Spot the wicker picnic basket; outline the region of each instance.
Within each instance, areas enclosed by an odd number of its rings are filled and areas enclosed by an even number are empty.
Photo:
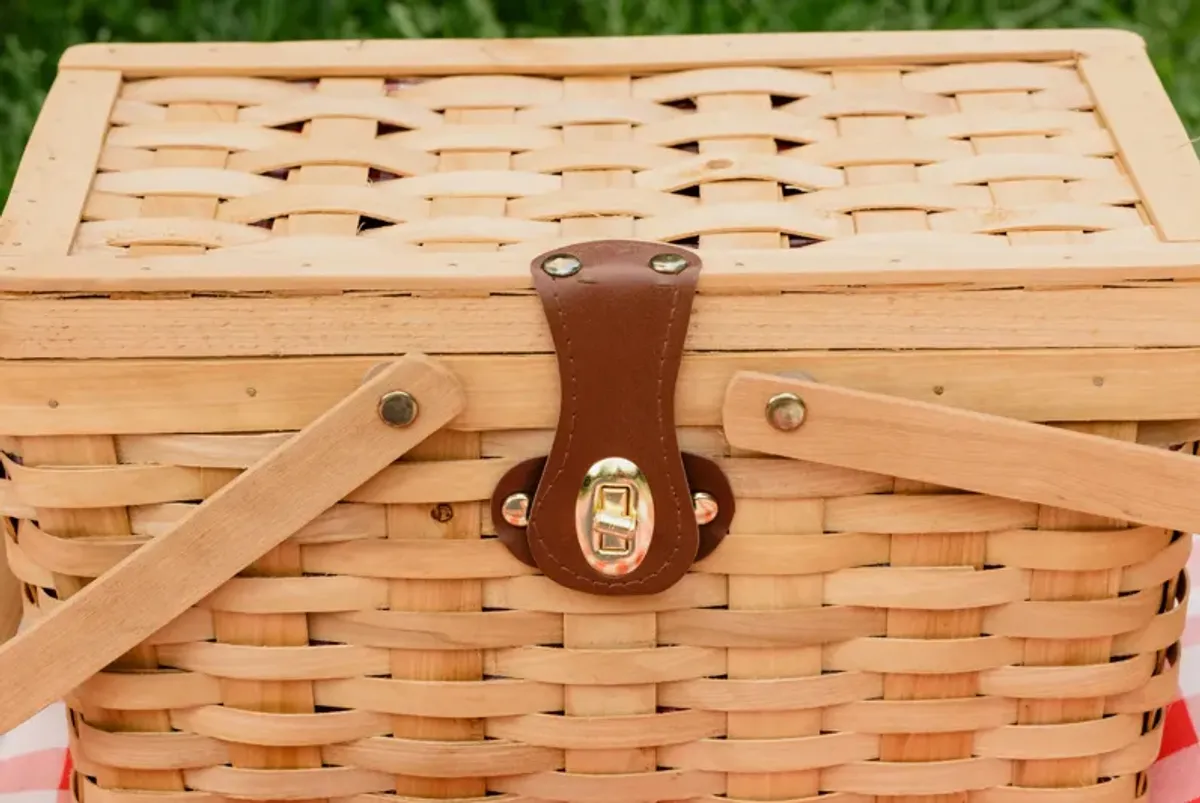
[[[57,698],[69,703],[75,797],[82,803],[202,803],[309,799],[334,803],[731,801],[1119,803],[1143,798],[1177,676],[1189,534],[1200,521],[1200,163],[1137,37],[1118,31],[1009,31],[534,40],[80,46],[64,56],[8,200],[0,242],[0,424],[7,559],[31,624],[0,650],[0,727],[10,727]]]

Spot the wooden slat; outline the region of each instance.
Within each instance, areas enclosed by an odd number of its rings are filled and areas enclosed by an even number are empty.
[[[4,464],[14,478],[4,485],[14,486],[17,499],[28,505],[78,511],[96,507],[124,505],[135,506],[168,505],[206,498],[237,477],[238,470],[160,465],[90,468],[85,474],[79,465],[63,460],[66,467],[42,469],[16,465],[6,460]],[[516,459],[442,460],[427,466],[391,465],[346,497],[347,501],[362,504],[408,505],[486,501],[503,474],[514,466]],[[817,464],[774,459],[717,457],[717,462],[728,478],[734,492],[742,499],[782,500],[857,493],[868,494],[887,487],[888,478]]]
[[[729,610],[812,609],[823,601],[825,577],[820,574],[804,574],[800,576],[729,576]],[[790,647],[734,649],[728,651],[728,675],[731,680],[782,678],[819,675],[822,668],[822,651],[819,645]],[[826,511],[823,499],[807,505],[741,506],[731,527],[730,540],[733,544],[741,534],[790,534],[822,532]],[[811,736],[821,732],[821,715],[815,711],[752,711],[728,713],[727,736],[732,739],[773,739]],[[727,792],[731,798],[774,799],[811,796],[820,790],[819,771],[739,773],[729,775]],[[724,182],[706,190],[718,199],[722,192],[732,200],[773,199],[781,190],[775,183],[744,181],[727,188]],[[777,145],[774,141],[749,140],[729,146],[722,142],[710,145],[717,152],[776,154]],[[773,105],[769,96],[727,96],[726,104],[733,110],[750,107],[755,99],[768,109]],[[852,185],[871,178],[869,167],[844,171],[845,183]],[[834,124],[841,135],[861,120],[837,120]],[[832,77],[832,89],[847,88],[841,80],[845,74],[835,73]],[[757,243],[734,240],[730,247],[748,247]],[[759,234],[760,241],[772,236],[778,245],[782,234]],[[852,215],[850,223],[857,231],[862,215]]]
[[[531,40],[405,40],[256,43],[150,44],[87,44],[66,50],[59,63],[65,69],[120,69],[131,77],[243,75],[278,77],[379,75],[383,74],[438,75],[465,73],[573,74],[652,71],[710,66],[817,66],[926,63],[1014,59],[1037,61],[1071,59],[1077,54],[1142,41],[1127,32],[1104,30],[846,32],[744,36],[661,36],[650,46],[640,37],[546,38]]]
[[[1120,573],[1113,571],[1033,571],[1026,596],[1032,600],[1063,600],[1100,599],[1115,595],[1119,587]],[[1014,784],[1023,787],[1089,786],[1099,781],[1095,751],[1084,751],[1086,757],[1018,762],[1014,767]],[[1017,174],[989,182],[997,206],[1033,205],[1044,209],[1070,200],[1070,189],[1063,176],[1051,174]],[[1023,663],[1027,665],[1102,664],[1110,659],[1111,638],[1055,640],[1031,638],[1024,643]],[[1022,700],[1016,716],[1019,723],[1042,724],[1098,719],[1104,712],[1103,698],[1080,700]],[[973,138],[974,149],[985,158],[1018,160],[1043,153],[1046,160],[1056,159],[1051,141],[1043,135],[1031,133]],[[960,94],[958,103],[965,111],[991,111],[1021,113],[1033,109],[1032,95],[1024,90]],[[1045,505],[1038,509],[1038,526],[1046,531],[1122,527],[1122,521],[1111,522],[1086,514]],[[1010,231],[1007,237],[1013,246],[1082,243],[1085,236],[1076,231]],[[1077,430],[1093,434],[1136,435],[1136,428],[1123,424],[1086,424]],[[1090,160],[1097,177],[1118,172],[1116,163],[1108,160]],[[991,633],[1004,630],[985,618],[983,628]],[[1134,223],[1141,218],[1136,209],[1121,209],[1134,216]]]
[[[1118,147],[1120,158],[1140,194],[1142,204],[1163,239],[1169,241],[1195,241],[1200,239],[1200,166],[1192,142],[1144,49],[1130,46],[1094,52],[1079,61],[1078,69],[1095,99],[1097,110]]]
[[[1115,599],[1120,588],[1121,570],[1066,571],[1044,570],[1031,572],[1029,600],[1086,600]],[[1023,665],[1030,666],[1104,665],[1112,660],[1113,640],[1109,635],[1094,638],[1052,639],[1027,639],[1024,646]],[[1014,782],[1025,787],[1053,787],[1090,785],[1100,781],[1099,756],[1086,755],[1082,758],[1051,760],[1031,760],[1017,763],[1014,768]],[[1095,697],[1069,700],[1023,700],[1018,709],[1018,722],[1036,724],[1096,721],[1105,715],[1105,697]],[[1105,530],[1127,526],[1125,522],[1044,505],[1039,511],[1039,528],[1045,530]],[[1113,438],[1127,441],[1137,439],[1137,423],[1080,424],[1075,430],[1097,438]]]
[[[552,342],[540,302],[534,297],[505,296],[478,298],[341,296],[267,298],[13,299],[0,300],[0,359],[181,357],[278,355],[383,354],[411,351],[437,354],[553,352]],[[815,293],[717,298],[701,295],[695,301],[687,349],[706,351],[751,351],[816,349],[1100,348],[1105,347],[1192,347],[1200,345],[1200,287],[1034,291]]]
[[[752,177],[702,184],[699,190],[702,209],[711,220],[721,220],[728,210],[747,210],[747,223],[761,214],[756,230],[700,234],[701,253],[727,248],[781,248],[787,241],[787,234],[804,234],[813,227],[793,224],[789,214],[771,215],[770,210],[782,207],[782,191],[779,183]],[[729,611],[792,609],[820,605],[824,579],[821,575],[799,576],[729,576]],[[742,760],[740,767],[729,767],[725,791],[730,798],[774,800],[815,794],[819,789],[819,773],[778,766],[754,766]],[[780,678],[820,674],[821,648],[816,646],[728,649],[727,672],[729,679]],[[813,711],[729,712],[723,736],[730,740],[785,739],[819,733],[821,716]],[[799,509],[794,505],[740,507],[729,535],[732,540],[740,533],[814,533],[822,531],[823,501],[813,500]],[[708,114],[713,122],[760,119],[766,122],[778,115],[769,92],[731,92],[699,95],[696,100],[697,114]],[[706,159],[736,163],[743,158],[774,158],[780,148],[767,125],[742,127],[760,136],[722,137],[718,126],[711,126],[713,137],[699,140],[699,154]],[[830,135],[836,130],[834,121],[797,118],[794,124],[780,126],[777,134],[807,140],[815,130]],[[660,763],[679,767],[677,752],[669,748],[659,752]],[[830,232],[835,233],[850,221],[829,215]],[[665,622],[660,619],[660,635],[670,638]]]
[[[889,539],[889,562],[894,566],[981,564],[983,541],[978,535],[959,533],[895,533]],[[886,612],[886,634],[896,639],[957,636],[979,636],[979,611],[913,610],[892,609]],[[965,734],[926,734],[917,732],[880,736],[879,759],[885,761],[927,761],[963,758],[972,755],[972,738]],[[974,675],[967,673],[946,674],[933,677],[892,672],[883,677],[883,697],[888,700],[908,700],[968,696],[975,692]],[[856,233],[927,230],[937,221],[922,209],[885,209],[866,209],[853,214]],[[879,116],[849,117],[838,121],[842,136],[901,140],[911,133],[907,116]],[[882,164],[846,167],[847,185],[865,187],[868,193],[881,184],[894,182],[912,186],[921,176],[914,164]],[[904,77],[899,71],[858,72],[834,72],[835,87],[873,89],[894,92],[903,85]],[[891,803],[967,803],[965,794],[948,798],[895,797]],[[921,484],[898,478],[893,485],[898,498],[901,494],[926,490]],[[944,69],[909,74],[910,79],[945,77]],[[832,584],[829,574],[825,578],[826,598]]]
[[[1170,421],[1200,418],[1200,349],[1143,350],[890,352],[805,352],[685,356],[678,381],[676,421],[681,426],[720,426],[725,389],[736,371],[804,372],[825,383],[1030,421],[1113,420]],[[332,357],[291,359],[119,361],[0,361],[0,432],[16,435],[179,433],[286,431],[302,428],[356,387],[364,373],[384,358]],[[442,360],[467,388],[467,407],[453,426],[467,430],[553,429],[557,423],[560,399],[556,360],[547,354],[526,356],[448,357]]]
[[[1200,504],[1194,503],[1186,490],[1200,482],[1200,461],[1189,455],[945,407],[763,374],[743,373],[732,380],[724,409],[725,431],[731,446],[862,470],[1183,531],[1200,530]],[[792,392],[803,398],[808,414],[801,429],[787,434],[772,429],[764,412],[768,399],[780,392]]]
[[[767,576],[729,575],[729,616],[778,615],[802,619],[834,609],[821,607],[825,582],[824,574],[790,575],[782,572]],[[753,637],[741,647],[735,646],[727,650],[729,683],[765,682],[804,677],[816,680],[822,672],[822,648],[818,638],[806,644],[804,639],[767,641],[765,646],[754,645]],[[782,540],[821,532],[825,509],[824,499],[766,505],[739,506],[725,543],[736,544],[742,539],[762,534]],[[820,733],[822,721],[821,711],[811,708],[804,710],[752,710],[728,712],[727,737],[731,740],[768,740],[810,736]],[[819,773],[808,769],[778,772],[735,772],[728,777],[730,796],[750,800],[802,799],[819,791]],[[701,630],[721,641],[720,628],[713,627],[711,621],[703,624]],[[660,617],[662,630],[667,630],[670,615]],[[754,628],[734,625],[733,630],[749,632]],[[682,612],[682,618],[705,612]],[[854,625],[846,625],[842,632],[850,632]],[[815,633],[821,631],[819,625],[810,628]]]
[[[0,293],[50,292],[189,291],[253,292],[270,291],[438,290],[453,293],[531,290],[529,263],[532,253],[516,250],[487,255],[415,253],[397,254],[394,249],[372,238],[321,240],[289,238],[272,243],[269,250],[249,251],[230,247],[203,257],[122,258],[88,255],[34,260],[0,254]],[[866,245],[856,238],[842,239],[794,250],[706,251],[699,287],[704,294],[775,291],[872,285],[915,286],[957,285],[981,287],[1037,285],[1105,285],[1136,282],[1200,280],[1200,246],[1184,243],[1155,243],[1097,248],[1043,246],[1014,248],[962,248],[949,241],[927,245]]]
[[[108,69],[75,71],[60,74],[51,86],[28,142],[0,221],[0,255],[65,255],[70,246],[95,174],[111,111],[121,85],[121,73]]]
[[[1200,440],[1200,419],[1185,419],[1181,420],[1139,422],[1137,441],[1143,444],[1162,447],[1172,447]]]
[[[383,370],[311,426],[208,500],[177,528],[129,556],[110,573],[92,583],[23,634],[0,647],[0,669],[13,682],[0,690],[0,730],[10,730],[162,627],[348,493],[408,449],[437,430],[462,409],[462,389],[443,368],[421,357],[408,357]],[[422,407],[416,421],[405,429],[392,428],[381,422],[376,413],[379,395],[394,388],[408,390]],[[38,656],[68,654],[76,657],[48,668]],[[271,517],[252,516],[252,510],[272,510]],[[314,472],[314,465],[337,470]]]
[[[218,198],[201,194],[165,193],[161,195],[149,194],[139,200],[139,208],[131,215],[133,226],[122,224],[126,231],[131,231],[129,254],[136,257],[206,253],[203,246],[179,243],[178,235],[163,242],[152,237],[138,236],[139,228],[154,230],[163,219],[192,223],[196,226],[205,226],[217,216]],[[167,142],[151,151],[142,151],[149,159],[149,166],[163,171],[225,168],[229,151],[223,148]],[[165,119],[176,125],[220,126],[236,118],[235,104],[169,103],[164,110]],[[214,617],[215,634],[224,642],[252,644],[262,639],[263,629],[247,626],[245,617],[221,613]],[[257,683],[227,680],[222,682],[222,703],[236,707],[261,707]],[[121,241],[121,235],[113,236],[112,230],[92,233],[95,226],[105,224],[85,223],[77,233],[72,251],[79,252],[98,246],[102,248]],[[230,756],[235,766],[271,766],[263,758],[264,750],[255,745],[231,745]],[[136,664],[139,668],[154,669],[161,665],[157,652],[152,652]],[[296,629],[280,626],[269,635],[285,644]],[[159,713],[154,730],[170,731],[171,725],[167,710]],[[119,776],[104,785],[115,788],[137,788],[136,784]],[[184,789],[182,778],[176,778],[168,788]],[[186,233],[188,227],[177,227]]]
[[[565,648],[585,650],[620,650],[653,647],[657,641],[657,615],[651,611],[621,614],[603,615],[569,613],[563,616],[563,644]],[[564,714],[568,717],[602,718],[650,714],[656,710],[656,686],[652,683],[629,682],[619,685],[565,687],[564,692]],[[654,747],[635,746],[627,749],[600,749],[589,747],[564,751],[563,766],[566,772],[603,776],[654,771],[657,765]],[[574,77],[563,81],[564,100],[585,103],[630,98],[633,86],[627,77],[617,75],[609,77]],[[569,239],[628,238],[633,236],[636,222],[630,215],[615,215],[610,217],[584,216],[564,219],[560,224],[562,236]],[[627,123],[576,124],[564,126],[564,145],[569,148],[585,149],[598,142],[621,146],[632,141],[633,128]],[[622,169],[604,170],[563,170],[564,191],[626,189],[633,186],[633,171]]]
[[[306,647],[310,642],[308,619],[304,613],[249,615],[233,612],[218,612],[214,614],[214,626],[218,642],[243,645]],[[290,714],[306,714],[314,711],[314,691],[312,682],[284,681],[227,680],[223,682],[223,704],[230,707]],[[327,145],[354,154],[374,143],[377,126],[373,120],[315,119],[303,126],[304,141],[319,150]],[[321,768],[323,756],[317,747],[269,747],[252,744],[231,748],[232,765],[253,769],[292,768]],[[360,220],[356,214],[297,214],[275,217],[271,232],[277,234],[321,233],[354,236]],[[304,166],[287,174],[286,186],[325,186],[366,185],[369,173],[365,167],[315,164]],[[272,576],[299,576],[303,573],[300,547],[287,542],[271,550],[248,569],[250,574]],[[343,80],[319,81],[313,98],[379,99],[385,90],[381,79]],[[234,168],[234,161],[246,153],[232,155],[227,166]]]
[[[29,467],[48,466],[97,466],[116,465],[118,461],[114,436],[97,435],[21,438],[19,442],[23,463]],[[30,516],[68,543],[79,537],[122,540],[132,532],[128,510],[124,505],[109,504],[89,509],[36,508]],[[165,704],[157,710],[123,710],[83,704],[79,713],[93,726],[116,731],[151,732],[170,731],[171,727]],[[124,768],[105,768],[94,775],[103,786],[115,788],[140,788],[163,791],[184,790],[185,784],[179,772],[168,770],[136,770]],[[144,643],[132,647],[114,661],[113,669],[133,672],[153,670],[159,667],[159,657],[155,645]],[[57,600],[68,600],[80,591],[88,581],[87,575],[77,574],[72,566],[65,571],[61,568],[51,576]]]
[[[471,501],[444,505],[390,505],[385,509],[388,539],[480,539],[485,505]],[[483,585],[478,579],[438,579],[431,576],[419,579],[395,580],[389,584],[389,608],[396,611],[424,611],[477,612],[483,610]],[[403,649],[390,652],[391,677],[430,681],[476,681],[484,679],[484,652],[480,650],[419,650]],[[416,716],[397,716],[393,725],[396,737],[454,742],[477,742],[485,738],[486,720],[475,718],[448,719]],[[397,794],[434,798],[459,798],[486,795],[486,782],[481,778],[417,777],[411,774],[396,777]],[[482,449],[480,434],[469,432],[445,432],[423,444],[409,456],[412,461],[434,461],[480,457]],[[488,197],[486,192],[477,188],[477,197],[440,196],[433,194],[427,213],[433,218],[468,215],[486,218],[505,216],[506,198]],[[438,158],[438,172],[473,171],[503,171],[511,168],[511,155],[501,149],[480,152],[466,151],[442,152]],[[444,118],[452,127],[512,122],[514,108],[447,109]],[[478,251],[495,254],[497,245],[486,243],[427,243],[427,250]]]
[[[778,166],[781,162],[777,138],[805,142],[832,137],[837,124],[818,115],[797,116],[789,123],[790,111],[773,109],[772,93],[763,85],[730,86],[719,70],[670,75],[646,81],[660,92],[673,83],[695,98],[697,120],[685,119],[659,130],[695,131],[703,171],[731,171],[720,180],[697,184],[701,208],[677,219],[677,225],[659,227],[663,232],[694,233],[680,224],[689,218],[695,220],[701,254],[719,253],[724,249],[779,249],[787,246],[788,235],[833,237],[848,228],[849,220],[826,213],[818,226],[815,218],[797,223],[783,201],[782,184],[752,165]],[[820,603],[821,577],[800,577],[729,577],[729,609],[789,608]],[[808,648],[792,649],[730,649],[726,656],[729,678],[785,677],[820,672],[820,649]],[[819,532],[823,503],[812,499],[798,510],[795,505],[772,507],[741,506],[731,532]],[[735,771],[727,775],[726,794],[735,799],[779,798],[817,791],[816,774],[803,772]],[[723,736],[736,739],[802,735],[819,730],[819,720],[809,712],[730,712]],[[797,174],[806,168],[795,168],[789,178],[808,184],[844,182],[844,177],[828,165],[813,165],[812,177]],[[832,88],[825,75],[805,76],[825,90]],[[670,624],[660,618],[659,635],[671,641]],[[730,212],[741,218],[740,225],[722,226]],[[685,176],[699,165],[695,162],[682,165]],[[660,752],[660,762],[672,767],[671,757]],[[689,183],[698,182],[697,173],[691,173]],[[809,94],[795,85],[790,90]]]
[[[181,227],[186,236],[188,222],[197,228],[203,227],[217,216],[218,198],[201,195],[147,194],[142,200],[129,234],[124,235],[131,244],[129,254],[136,257],[159,256],[167,254],[205,254],[204,246],[178,245],[178,234],[169,243],[155,242],[153,237],[139,236],[138,228],[153,227],[156,219],[182,219],[187,222]],[[161,146],[154,151],[152,161],[154,168],[220,169],[225,166],[229,151],[223,148]],[[225,104],[181,104],[170,104],[165,111],[167,119],[176,123],[219,125],[236,117],[236,106]],[[75,242],[75,251],[94,245],[85,239],[94,223],[82,226]],[[102,229],[98,238],[101,246],[122,242],[122,235]],[[253,236],[264,232],[249,232]],[[221,240],[219,235],[212,240]]]
[[[385,508],[388,539],[399,540],[478,539],[481,532],[482,502],[466,502],[449,505],[390,505]],[[482,608],[482,582],[474,579],[443,579],[428,576],[420,578],[389,581],[388,606],[391,611],[440,612],[479,612]],[[390,670],[393,678],[429,681],[478,681],[483,679],[483,651],[477,650],[396,649],[390,652]],[[415,716],[395,716],[391,723],[396,737],[433,741],[464,742],[483,740],[486,722],[481,719],[449,719]],[[431,778],[400,775],[396,780],[398,793],[416,797],[453,798],[481,795],[485,792],[483,781],[475,778]],[[442,432],[420,445],[407,456],[417,462],[445,459],[478,457],[481,439],[477,433]],[[446,513],[434,516],[440,506]]]

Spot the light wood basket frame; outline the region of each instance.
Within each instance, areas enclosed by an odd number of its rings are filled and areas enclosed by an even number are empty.
[[[67,53],[33,134],[0,226],[0,435],[9,460],[0,511],[20,523],[5,533],[9,561],[32,610],[54,608],[350,393],[383,356],[418,350],[436,355],[466,387],[465,409],[451,424],[73,695],[72,737],[81,803],[208,803],[265,798],[360,803],[570,801],[606,799],[860,803],[887,797],[903,803],[1120,803],[1142,798],[1161,732],[1161,708],[1174,689],[1188,538],[1122,521],[729,448],[721,430],[725,390],[737,371],[806,372],[821,382],[1060,426],[1155,446],[1190,449],[1200,430],[1200,165],[1138,37],[1114,31],[964,31],[633,39],[80,46]],[[528,254],[517,251],[353,252],[72,255],[122,84],[145,78],[208,76],[361,78],[400,74],[638,75],[711,66],[789,66],[845,70],[1006,60],[1074,64],[1103,122],[1152,240],[1101,248],[1044,240],[1009,248],[770,249],[734,235],[703,251],[704,267],[677,394],[682,447],[720,460],[739,497],[739,516],[723,549],[661,599],[628,602],[566,594],[514,563],[490,534],[484,499],[514,461],[545,452],[558,415],[558,378],[543,314],[530,290]],[[572,228],[575,240],[629,232],[601,222]]]

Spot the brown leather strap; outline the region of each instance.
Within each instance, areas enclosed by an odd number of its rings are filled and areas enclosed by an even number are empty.
[[[564,586],[593,593],[620,594],[656,593],[672,586],[689,569],[699,549],[699,531],[675,430],[674,391],[700,266],[699,257],[684,249],[657,243],[609,240],[577,244],[562,252],[543,254],[532,263],[534,285],[543,303],[556,349],[562,387],[559,426],[530,510],[527,531],[529,553],[544,574]],[[589,559],[576,514],[591,502],[580,498],[589,470],[607,457],[632,461],[644,476],[652,500],[653,528],[616,575],[601,573]],[[664,256],[687,265],[678,271],[655,271],[651,260]],[[553,276],[544,267],[556,266]]]

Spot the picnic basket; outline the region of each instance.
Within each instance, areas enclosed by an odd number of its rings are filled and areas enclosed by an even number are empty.
[[[1143,799],[1178,672],[1190,534],[1200,522],[1200,163],[1138,37],[1118,30],[1038,30],[479,40],[84,45],[67,51],[25,151],[0,228],[0,500],[13,595],[29,623],[0,649],[0,727],[9,728],[57,698],[68,702],[75,798],[82,803],[216,803],[313,800],[335,803],[735,801],[1113,803]]]

